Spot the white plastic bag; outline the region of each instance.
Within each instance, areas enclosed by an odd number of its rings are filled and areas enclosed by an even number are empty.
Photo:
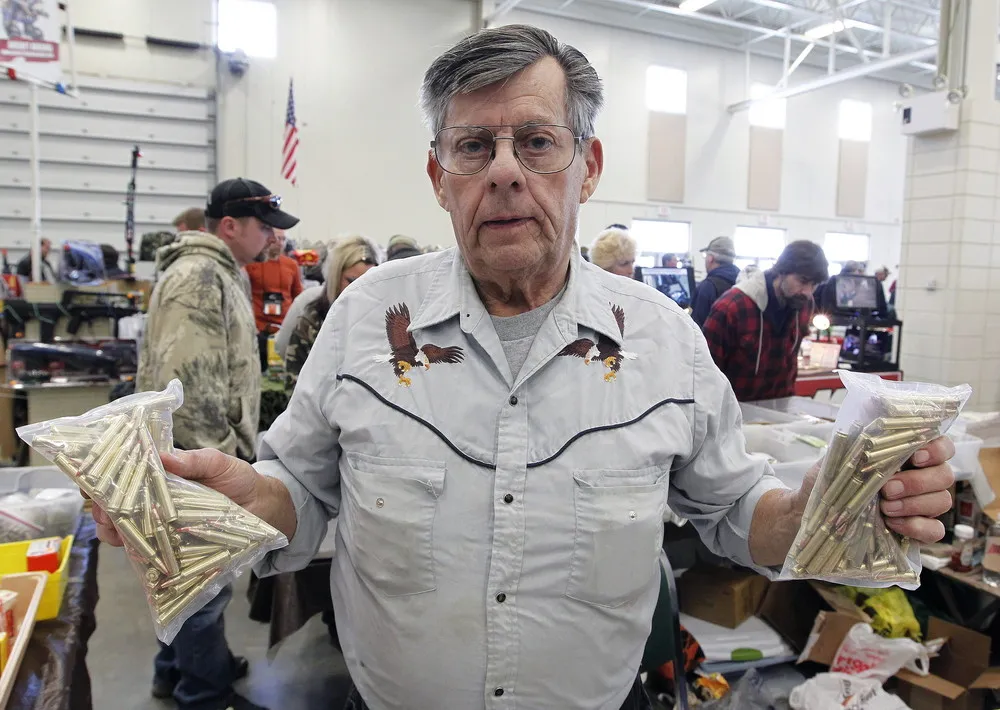
[[[142,581],[158,639],[169,644],[185,621],[235,578],[270,551],[288,544],[283,534],[216,491],[164,472],[159,453],[172,451],[172,412],[181,406],[183,398],[182,384],[175,378],[163,392],[138,393],[97,408],[77,417],[66,417],[19,428],[18,435],[72,479],[98,505],[107,511],[123,540],[136,573]]]
[[[919,547],[889,530],[878,507],[881,487],[920,448],[947,431],[972,392],[968,384],[953,388],[914,382],[889,382],[875,375],[840,371],[848,393],[838,415],[828,451],[806,507],[797,536],[787,556],[779,580],[814,578],[841,584],[874,587],[900,586],[911,590],[919,586],[920,562]]]
[[[789,700],[792,710],[910,710],[909,706],[898,698],[885,692],[878,680],[835,673],[821,673],[792,691]]]
[[[851,675],[863,678],[871,678],[883,683],[903,667],[923,676],[929,673],[930,657],[938,651],[944,640],[930,641],[926,645],[906,638],[885,638],[876,634],[868,623],[858,623],[853,626],[843,640],[835,655],[830,667],[831,672]]]

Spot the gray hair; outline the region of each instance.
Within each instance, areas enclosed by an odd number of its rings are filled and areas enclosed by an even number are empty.
[[[427,123],[435,134],[443,127],[450,101],[457,95],[469,93],[506,80],[545,57],[555,57],[565,73],[567,112],[574,133],[586,138],[594,135],[596,118],[603,105],[603,86],[596,71],[580,50],[559,41],[547,31],[528,25],[509,25],[480,31],[464,39],[436,59],[426,72],[421,89],[420,102]]]

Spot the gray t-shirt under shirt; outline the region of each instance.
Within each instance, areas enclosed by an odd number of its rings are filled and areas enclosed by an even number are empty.
[[[512,375],[516,379],[528,355],[532,342],[549,314],[562,298],[565,287],[555,297],[545,304],[528,312],[508,317],[491,316],[494,327],[505,353]]]

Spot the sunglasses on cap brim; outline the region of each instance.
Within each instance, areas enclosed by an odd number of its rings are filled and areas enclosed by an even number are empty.
[[[230,200],[222,204],[223,216],[238,217],[254,216],[273,228],[288,229],[295,226],[299,221],[299,219],[280,210],[282,199],[280,195],[268,195]]]

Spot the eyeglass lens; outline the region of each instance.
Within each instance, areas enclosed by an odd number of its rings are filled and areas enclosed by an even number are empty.
[[[515,155],[526,169],[538,173],[551,173],[560,172],[572,165],[576,149],[576,137],[568,127],[555,125],[529,125],[517,129],[510,138],[497,137],[487,128],[472,126],[450,127],[440,130],[435,139],[435,154],[439,163],[446,172],[464,175],[474,174],[484,169],[494,155],[496,140],[512,140]]]

